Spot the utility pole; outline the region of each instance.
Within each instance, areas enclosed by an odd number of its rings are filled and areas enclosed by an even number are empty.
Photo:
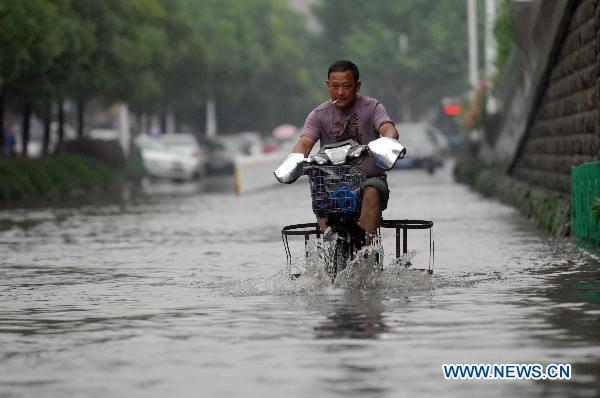
[[[497,0],[486,0],[485,36],[485,77],[488,84],[488,88],[490,88],[492,79],[495,77],[496,71],[495,63],[497,52],[497,47],[493,31],[497,15]],[[491,90],[488,92],[486,108],[488,113],[496,113],[498,108],[496,98],[492,95]]]
[[[408,79],[405,78],[400,90],[401,94],[400,115],[401,121],[405,123],[412,121],[412,113],[410,97],[410,88]],[[407,34],[401,33],[398,37],[398,42],[400,54],[404,57],[408,53],[409,49],[409,38]]]
[[[126,157],[129,156],[130,148],[130,125],[128,105],[124,103],[120,103],[118,109],[118,121],[119,141],[124,153]]]
[[[477,29],[477,7],[476,0],[467,0],[468,31],[468,44],[469,72],[469,80],[472,91],[477,87],[479,80],[478,62]]]
[[[206,103],[206,138],[212,138],[216,137],[217,133],[217,126],[216,109],[215,102],[214,98],[209,98]]]

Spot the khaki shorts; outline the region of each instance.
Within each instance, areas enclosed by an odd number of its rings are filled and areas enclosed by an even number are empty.
[[[386,209],[388,204],[389,196],[389,188],[387,182],[387,176],[377,176],[375,177],[369,177],[362,183],[361,188],[363,189],[368,186],[372,186],[378,190],[381,208],[382,211]]]

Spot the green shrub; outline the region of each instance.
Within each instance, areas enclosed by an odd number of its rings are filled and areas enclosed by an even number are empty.
[[[48,169],[42,160],[33,162],[26,159],[19,159],[15,162],[17,166],[21,171],[29,180],[36,191],[38,196],[43,196],[51,191],[55,190],[56,188],[50,176]]]
[[[26,174],[18,166],[17,162],[12,161],[10,162],[0,162],[0,189],[3,200],[20,200],[28,196],[34,196],[36,191],[34,186]]]
[[[86,158],[81,155],[67,155],[61,160],[68,168],[73,179],[77,181],[77,185],[80,187],[88,188],[96,186],[106,186],[110,183],[112,172],[100,162]]]
[[[571,205],[570,200],[556,193],[548,191],[510,177],[501,168],[486,166],[473,157],[465,157],[458,160],[454,172],[456,180],[467,184],[477,191],[486,196],[498,198],[499,200],[516,208],[524,215],[534,221],[538,227],[550,234],[562,236],[571,235]]]
[[[83,190],[88,192],[97,189],[107,190],[117,178],[116,173],[103,163],[86,157],[82,155],[71,154],[62,156],[55,156],[38,159],[9,158],[0,159],[0,200],[2,204],[17,203],[22,204],[23,201],[35,201],[69,197],[76,191]]]
[[[599,197],[597,198],[596,198],[593,205],[592,210],[594,216],[594,220],[598,223],[600,223],[600,197]]]
[[[473,183],[477,174],[479,170],[480,164],[476,158],[470,156],[466,156],[459,159],[456,164],[454,172],[454,175],[458,182],[463,182],[469,184]]]

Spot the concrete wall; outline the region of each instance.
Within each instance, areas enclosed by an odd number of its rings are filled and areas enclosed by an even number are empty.
[[[485,139],[481,144],[478,156],[486,163],[501,163],[507,167],[513,163],[515,156],[527,130],[531,115],[543,84],[542,82],[556,45],[557,37],[561,37],[567,24],[574,0],[513,0],[511,4],[512,16],[512,33],[515,45],[495,93],[499,106],[498,113],[485,116]]]
[[[571,191],[570,175],[572,166],[600,159],[600,0],[577,0],[570,2],[564,10],[562,29],[558,29],[543,75],[539,82],[526,127],[509,168],[510,174],[519,179],[547,189],[569,195]]]

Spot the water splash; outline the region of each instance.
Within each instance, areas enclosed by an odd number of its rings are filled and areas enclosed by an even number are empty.
[[[399,294],[406,295],[411,293],[432,291],[434,287],[432,277],[425,272],[412,269],[411,265],[417,256],[417,251],[412,251],[390,261],[378,261],[378,259],[385,259],[382,245],[372,245],[364,248],[359,251],[354,259],[350,261],[345,269],[336,278],[335,285],[348,291],[364,293],[375,291],[387,294]]]
[[[224,288],[225,293],[232,296],[299,295],[325,296],[349,293],[370,293],[374,292],[405,296],[412,293],[429,293],[435,288],[431,275],[421,271],[413,270],[410,265],[416,258],[419,252],[413,251],[402,255],[398,258],[386,259],[384,255],[384,248],[380,243],[376,242],[359,250],[347,264],[346,268],[339,272],[333,284],[325,269],[325,260],[330,243],[321,239],[311,239],[307,243],[302,254],[292,256],[292,263],[290,268],[286,267],[276,274],[261,278],[256,278],[227,282],[225,286],[221,285],[220,290]]]

